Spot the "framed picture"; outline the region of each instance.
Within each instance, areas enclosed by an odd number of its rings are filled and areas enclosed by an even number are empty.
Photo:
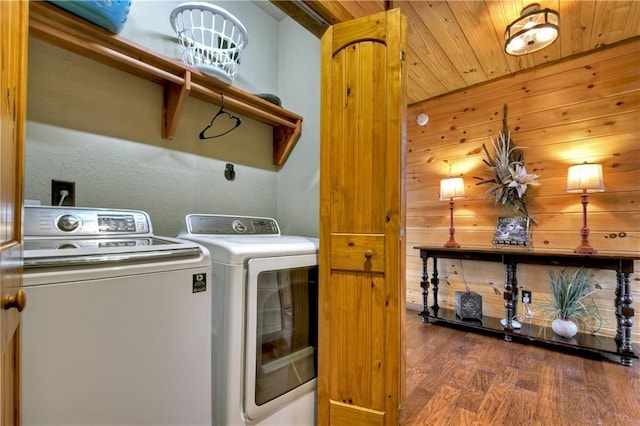
[[[530,245],[529,232],[529,217],[499,217],[496,228],[493,240],[493,245],[525,246]]]

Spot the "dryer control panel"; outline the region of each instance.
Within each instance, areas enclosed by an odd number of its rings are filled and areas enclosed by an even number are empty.
[[[280,231],[277,223],[273,218],[257,217],[233,216],[202,214],[193,214],[186,217],[187,231],[192,234],[211,235],[280,235]]]
[[[152,231],[150,218],[146,212],[131,210],[119,210],[71,207],[24,206],[24,237],[61,237],[67,235],[79,236],[122,235],[150,235]]]

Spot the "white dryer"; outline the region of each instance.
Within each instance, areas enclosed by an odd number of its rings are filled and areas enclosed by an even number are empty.
[[[214,424],[219,426],[253,424],[286,426],[287,425],[315,425],[316,409],[318,287],[318,240],[314,238],[281,235],[277,222],[273,218],[193,214],[185,217],[179,238],[195,241],[209,249],[212,258],[213,318],[213,378]]]
[[[143,211],[80,208],[26,206],[24,213],[24,287],[28,304],[23,313],[21,329],[22,425],[159,425],[163,424],[202,425],[211,423],[211,261],[207,249],[193,242],[154,236],[149,216]]]

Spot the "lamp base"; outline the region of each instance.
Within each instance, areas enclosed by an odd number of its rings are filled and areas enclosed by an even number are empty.
[[[448,242],[443,246],[446,248],[458,248],[461,246],[455,241],[454,234],[455,236],[455,231],[453,217],[454,202],[452,197],[449,202],[450,218],[449,238]]]
[[[583,221],[584,225],[580,232],[581,236],[581,242],[579,246],[574,249],[574,252],[578,254],[597,254],[597,250],[590,246],[589,239],[588,239],[590,232],[586,225],[586,211],[583,215]]]
[[[460,248],[460,244],[459,244],[452,238],[450,238],[448,242],[443,246],[446,248]]]
[[[581,254],[597,254],[597,250],[596,250],[587,243],[585,245],[584,241],[582,244],[574,249],[574,253]]]

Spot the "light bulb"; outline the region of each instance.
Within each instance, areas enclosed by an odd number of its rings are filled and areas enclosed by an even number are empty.
[[[537,33],[537,37],[536,38],[541,42],[547,42],[553,40],[556,36],[556,32],[554,28],[546,27],[542,27],[544,28],[539,29]]]
[[[516,37],[509,42],[508,49],[510,51],[517,51],[521,50],[524,46],[524,41],[522,37]]]

